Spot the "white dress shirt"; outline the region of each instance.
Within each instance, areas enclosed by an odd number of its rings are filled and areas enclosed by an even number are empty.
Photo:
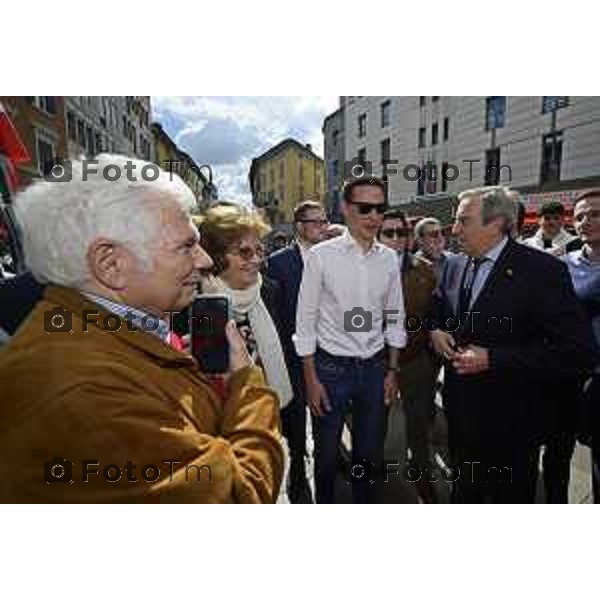
[[[296,333],[293,338],[298,356],[312,356],[318,347],[335,356],[370,358],[382,350],[386,342],[390,347],[401,348],[406,345],[406,332],[404,327],[405,313],[397,254],[377,241],[366,254],[348,232],[341,236],[315,246],[307,254],[299,296],[296,324]],[[345,331],[345,315],[357,307],[369,311],[372,316],[372,325],[369,331]],[[384,332],[383,319],[388,314],[387,326]],[[354,324],[360,324],[360,318]]]

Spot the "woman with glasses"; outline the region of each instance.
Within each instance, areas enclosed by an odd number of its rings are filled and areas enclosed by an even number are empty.
[[[238,329],[244,338],[249,352],[256,364],[263,368],[268,385],[278,393],[281,409],[290,402],[293,394],[276,325],[279,321],[276,309],[276,283],[262,277],[260,272],[265,258],[263,240],[270,230],[258,214],[232,205],[219,205],[207,211],[199,226],[202,246],[213,260],[212,273],[203,279],[202,288],[203,293],[225,294],[230,297],[234,316]]]

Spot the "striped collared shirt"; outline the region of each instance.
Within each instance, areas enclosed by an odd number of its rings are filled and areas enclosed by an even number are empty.
[[[81,292],[85,297],[109,311],[111,313],[124,320],[132,326],[140,330],[152,333],[160,338],[163,342],[168,343],[168,339],[170,332],[169,324],[165,321],[155,316],[126,305],[119,303],[98,295],[86,292]],[[124,327],[128,324],[123,323]]]

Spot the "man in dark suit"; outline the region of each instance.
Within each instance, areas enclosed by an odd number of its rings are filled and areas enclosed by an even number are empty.
[[[454,229],[465,253],[449,258],[434,297],[430,326],[434,348],[445,360],[444,403],[448,419],[451,460],[454,470],[447,475],[454,480],[453,501],[460,503],[487,502],[533,502],[536,470],[536,447],[544,427],[545,394],[551,382],[559,384],[594,366],[597,352],[591,328],[579,306],[565,265],[548,255],[514,242],[509,235],[516,216],[516,208],[509,189],[498,187],[466,191],[461,194]]]
[[[294,400],[282,411],[282,426],[290,451],[290,470],[287,485],[288,496],[292,503],[312,503],[312,496],[305,472],[306,438],[306,416],[307,412],[302,361],[296,352],[291,338],[295,332],[298,296],[303,272],[304,258],[310,247],[323,240],[328,222],[324,209],[320,204],[312,201],[306,201],[295,207],[294,218],[296,240],[288,247],[271,255],[268,260],[267,269],[267,276],[279,283],[279,297],[280,305],[276,322],[294,393]]]

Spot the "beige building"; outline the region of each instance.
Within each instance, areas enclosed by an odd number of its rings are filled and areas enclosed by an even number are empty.
[[[510,97],[446,97],[442,96],[402,97],[347,96],[340,99],[345,113],[345,160],[356,158],[371,164],[374,175],[385,176],[382,162],[392,160],[396,163],[388,165],[388,192],[391,203],[409,203],[417,198],[423,201],[444,194],[453,194],[472,187],[499,183],[509,185],[521,191],[530,209],[534,209],[543,198],[556,197],[569,204],[576,191],[600,184],[600,97],[573,96],[553,97],[514,96]],[[409,165],[418,166],[424,175],[419,180],[417,169]],[[441,176],[446,171],[446,180]]]
[[[249,177],[254,205],[263,210],[271,224],[292,223],[294,207],[302,201],[308,199],[323,202],[325,195],[325,184],[324,161],[313,152],[310,145],[304,145],[293,139],[286,139],[252,161]]]

